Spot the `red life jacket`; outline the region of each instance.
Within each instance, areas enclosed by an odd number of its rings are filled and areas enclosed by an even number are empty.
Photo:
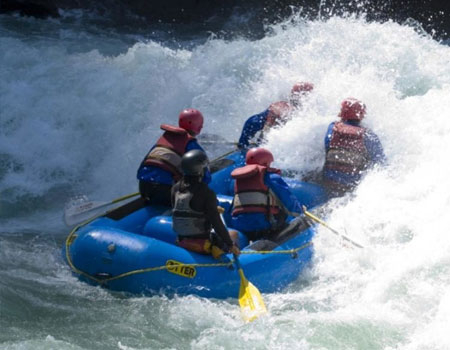
[[[366,169],[370,161],[367,149],[364,142],[365,128],[351,125],[340,122],[336,122],[333,128],[329,150],[327,151],[325,164],[324,168],[327,170],[332,170],[351,175],[355,175],[359,174]]]
[[[231,176],[236,180],[234,190],[235,194],[233,202],[233,208],[232,215],[237,215],[243,213],[263,213],[268,215],[272,214],[274,215],[280,213],[281,207],[279,199],[276,196],[264,182],[264,176],[266,172],[280,173],[280,170],[266,167],[256,164],[252,164],[233,170]]]
[[[161,124],[161,129],[165,131],[156,143],[155,147],[149,152],[144,161],[144,165],[149,166],[156,166],[172,173],[176,181],[182,177],[181,162],[181,158],[184,154],[187,143],[195,138],[188,133],[185,129],[165,124]]]

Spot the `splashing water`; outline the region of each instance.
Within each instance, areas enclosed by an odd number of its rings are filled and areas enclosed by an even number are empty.
[[[130,43],[129,36],[69,26],[60,22],[0,17],[0,223],[0,269],[1,347],[7,349],[206,349],[449,349],[448,325],[450,321],[450,240],[446,215],[450,208],[450,168],[446,161],[450,143],[450,48],[415,32],[413,28],[392,23],[368,23],[360,19],[332,18],[326,21],[292,21],[270,28],[270,34],[258,41],[213,39],[176,49],[144,38]],[[110,199],[136,190],[135,172],[143,156],[158,135],[160,122],[176,123],[178,112],[185,107],[199,108],[206,117],[204,132],[236,141],[246,118],[265,109],[272,102],[285,98],[293,83],[304,79],[316,84],[311,98],[286,126],[270,133],[267,146],[274,152],[277,166],[305,173],[321,168],[324,156],[323,139],[328,124],[336,119],[341,99],[352,95],[364,101],[369,109],[364,123],[380,136],[389,164],[368,174],[354,194],[328,203],[333,210],[326,222],[366,246],[363,250],[348,248],[324,228],[318,228],[314,266],[285,292],[264,296],[270,314],[254,323],[242,325],[236,301],[217,301],[191,297],[168,299],[164,297],[125,297],[83,284],[72,277],[58,254],[67,231],[61,220],[63,205],[73,195],[86,194],[95,199]],[[22,34],[25,25],[42,29]]]

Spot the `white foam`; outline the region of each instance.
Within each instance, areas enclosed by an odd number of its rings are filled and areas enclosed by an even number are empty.
[[[450,282],[448,278],[450,237],[447,218],[450,207],[450,168],[447,161],[450,145],[450,48],[417,33],[412,28],[392,23],[367,23],[361,20],[333,18],[327,21],[301,22],[274,27],[271,35],[257,41],[213,39],[190,50],[174,50],[151,41],[137,43],[118,56],[106,56],[95,50],[69,50],[65,41],[25,40],[4,37],[0,38],[0,104],[0,151],[12,165],[0,180],[0,191],[7,191],[10,201],[16,197],[8,192],[14,188],[20,193],[42,195],[59,186],[90,195],[92,199],[107,200],[136,190],[135,172],[143,156],[159,134],[158,125],[163,122],[176,123],[178,111],[186,107],[199,108],[206,117],[204,132],[220,135],[231,141],[237,140],[244,122],[250,115],[261,112],[272,102],[286,98],[292,84],[299,80],[313,81],[316,88],[310,100],[285,127],[270,134],[267,146],[274,152],[278,166],[306,172],[320,168],[323,161],[323,138],[328,124],[335,120],[341,99],[351,96],[364,100],[369,110],[365,123],[379,135],[388,159],[388,165],[368,175],[352,197],[334,200],[330,205],[334,209],[327,223],[367,247],[364,251],[342,247],[338,239],[325,228],[320,228],[316,242],[316,254],[310,280],[294,291],[266,297],[271,314],[249,328],[248,343],[284,348],[296,344],[301,348],[335,348],[349,341],[343,334],[351,334],[350,345],[375,348],[442,349],[450,347],[447,332]],[[233,313],[227,323],[205,330],[188,338],[192,348],[203,348],[226,339],[239,349],[241,343],[231,340],[238,324]],[[190,323],[181,315],[176,324]],[[274,330],[266,334],[269,324]]]

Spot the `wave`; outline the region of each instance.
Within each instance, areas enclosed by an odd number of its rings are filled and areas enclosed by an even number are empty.
[[[336,115],[340,100],[352,95],[364,100],[369,110],[367,124],[379,134],[390,160],[398,169],[398,176],[407,169],[424,168],[419,164],[441,157],[447,141],[441,135],[447,124],[445,117],[449,110],[446,96],[450,79],[448,63],[449,49],[413,27],[390,22],[381,23],[335,17],[328,20],[307,21],[297,17],[270,27],[271,34],[259,40],[237,39],[231,41],[213,37],[192,47],[175,47],[151,40],[128,41],[129,35],[108,35],[109,30],[66,26],[60,23],[44,23],[38,35],[32,36],[25,25],[25,36],[16,30],[11,31],[11,22],[2,26],[1,48],[1,100],[0,181],[1,201],[30,208],[44,198],[64,198],[81,193],[109,197],[133,191],[135,187],[134,173],[141,159],[159,133],[158,125],[163,122],[176,123],[176,117],[182,108],[193,106],[200,109],[206,117],[205,132],[236,140],[247,117],[263,110],[274,100],[285,98],[290,86],[297,80],[313,80],[317,91],[304,112],[285,128],[273,133],[270,145],[274,149],[279,165],[306,171],[318,168],[322,160],[322,135],[327,125]],[[17,28],[23,25],[22,19],[15,18]]]
[[[306,20],[298,16],[269,27],[262,39],[200,37],[180,45],[155,32],[154,37],[83,23],[0,16],[0,211],[0,263],[5,293],[2,341],[11,348],[55,347],[91,349],[94,343],[97,348],[216,348],[218,343],[227,348],[301,348],[448,349],[450,245],[447,217],[450,206],[450,170],[446,163],[450,146],[450,48],[412,25],[336,17],[320,20]],[[328,123],[336,119],[341,99],[352,95],[364,101],[369,111],[364,122],[381,137],[389,165],[369,173],[353,195],[331,201],[327,224],[367,247],[363,251],[346,247],[325,229],[320,227],[315,241],[315,259],[312,269],[285,292],[264,296],[270,315],[243,328],[236,303],[227,301],[219,302],[193,297],[168,299],[164,297],[128,298],[74,280],[58,255],[66,233],[61,220],[62,205],[74,194],[88,194],[92,199],[107,200],[136,190],[135,172],[144,154],[159,134],[160,122],[176,123],[179,110],[188,106],[200,109],[205,116],[204,132],[231,141],[238,139],[243,123],[251,115],[263,111],[271,102],[285,98],[294,82],[307,79],[316,85],[310,100],[285,127],[271,132],[267,146],[274,152],[277,166],[304,172],[319,170],[324,158],[323,139]],[[74,325],[68,334],[67,324]]]

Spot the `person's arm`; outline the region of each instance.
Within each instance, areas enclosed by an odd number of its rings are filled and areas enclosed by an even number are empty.
[[[301,206],[297,198],[290,190],[287,184],[279,174],[270,173],[266,174],[264,179],[266,184],[278,198],[289,212],[288,214],[292,215],[291,213],[298,215],[303,213]]]
[[[364,140],[366,148],[369,154],[371,161],[375,164],[384,164],[386,163],[386,159],[382,145],[378,137],[375,133],[370,130],[366,129],[365,136]]]
[[[266,121],[269,110],[267,109],[263,112],[255,115],[251,117],[245,122],[238,144],[238,148],[245,148],[249,146],[249,142],[255,135],[259,131],[263,129]]]
[[[228,231],[223,222],[218,211],[217,206],[217,198],[215,193],[211,189],[207,188],[205,191],[204,199],[205,205],[205,213],[207,218],[211,223],[213,228],[217,235],[219,235],[223,241],[229,248],[231,250],[233,246],[233,241],[232,241]]]
[[[204,152],[206,154],[205,150],[202,148],[196,140],[192,140],[187,143],[185,151],[187,152],[191,150],[200,150]],[[210,167],[207,167],[202,180],[204,183],[209,184],[211,181],[211,174],[209,168]]]
[[[330,143],[332,135],[332,133],[335,122],[332,122],[328,127],[325,137],[324,142],[325,147],[325,151],[329,151],[328,150],[330,146]]]

